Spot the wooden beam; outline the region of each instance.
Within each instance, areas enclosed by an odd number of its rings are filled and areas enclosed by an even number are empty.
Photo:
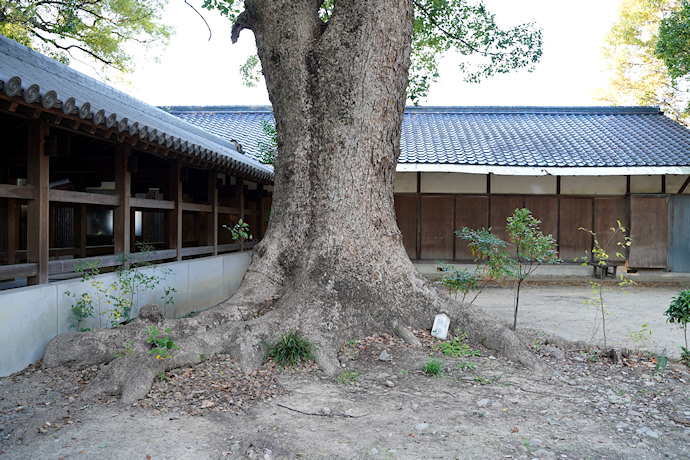
[[[23,186],[4,184],[0,184],[0,198],[21,199],[30,200],[35,199],[36,188],[33,185]]]
[[[183,248],[180,252],[183,257],[203,255],[208,255],[212,254],[214,249],[213,246],[198,246],[196,247]]]
[[[175,210],[175,205],[174,201],[164,200],[158,200],[142,198],[130,197],[130,206],[133,208],[147,209],[166,210]]]
[[[48,126],[45,122],[32,120],[28,124],[28,182],[35,187],[36,191],[34,199],[29,201],[27,207],[27,262],[37,264],[37,274],[28,277],[28,285],[44,284],[48,283],[49,235],[49,158],[44,155],[44,144],[43,140],[49,131]]]
[[[690,174],[688,177],[680,188],[677,192],[676,194],[680,195],[683,194],[686,189],[690,183]]]
[[[63,190],[51,189],[49,192],[50,201],[84,204],[111,206],[118,206],[120,203],[120,197],[116,195],[107,195],[83,192],[79,192]]]
[[[210,204],[190,203],[186,202],[182,202],[180,205],[183,211],[204,212],[211,213],[213,210],[213,206]]]
[[[132,252],[131,241],[131,214],[130,210],[131,190],[131,174],[128,170],[128,162],[131,157],[131,148],[119,144],[116,148],[115,161],[116,159],[115,172],[115,190],[116,194],[119,198],[118,206],[114,209],[114,250],[115,254],[126,253]]]
[[[217,208],[219,213],[224,214],[238,214],[240,213],[240,209],[238,207],[218,206]]]
[[[37,276],[38,271],[38,264],[34,263],[26,263],[24,264],[0,265],[0,280],[15,279],[13,278],[25,277],[29,278]]]

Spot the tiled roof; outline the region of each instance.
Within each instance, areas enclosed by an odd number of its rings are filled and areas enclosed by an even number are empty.
[[[494,172],[542,169],[546,174],[550,168],[560,171],[588,170],[592,174],[614,168],[621,173],[690,173],[690,130],[664,116],[657,107],[409,107],[405,112],[398,170],[470,170]],[[258,154],[257,141],[265,139],[261,129],[261,121],[272,120],[271,107],[169,107],[169,111],[187,121],[222,137],[233,136],[250,155]]]
[[[6,97],[15,98],[43,110],[60,110],[67,115],[78,115],[84,123],[89,123],[138,137],[142,140],[163,145],[173,150],[202,158],[207,161],[241,171],[263,180],[273,180],[273,169],[239,153],[234,144],[205,130],[189,124],[158,108],[145,103],[13,41],[0,35],[0,88]]]

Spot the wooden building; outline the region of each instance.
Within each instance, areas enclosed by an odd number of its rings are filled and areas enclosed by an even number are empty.
[[[156,260],[173,261],[215,255],[239,249],[222,225],[231,225],[241,217],[250,224],[253,234],[260,237],[265,229],[273,175],[272,168],[239,153],[234,144],[127,95],[12,41],[0,36],[0,288],[44,284],[73,270],[75,261],[98,257],[105,266],[116,265],[118,253],[138,251],[139,242],[154,247]]]
[[[415,261],[472,261],[472,256],[465,243],[454,236],[454,230],[467,226],[473,228],[489,227],[505,238],[506,218],[518,207],[527,207],[541,220],[543,230],[556,238],[562,259],[570,263],[592,247],[592,238],[579,227],[595,230],[605,241],[610,227],[619,221],[630,229],[633,242],[628,255],[630,268],[690,272],[690,131],[666,117],[655,107],[429,107],[407,109],[404,118],[401,150],[395,185],[395,200],[398,221],[409,256]],[[272,119],[270,107],[168,107],[170,112],[202,128],[221,135],[225,132],[233,132],[249,155],[257,155],[257,143],[262,137],[261,122]]]

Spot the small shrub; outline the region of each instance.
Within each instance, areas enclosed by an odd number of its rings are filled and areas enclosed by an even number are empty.
[[[273,345],[269,347],[264,360],[273,359],[274,362],[282,367],[291,367],[299,363],[305,363],[316,360],[313,354],[316,348],[309,340],[301,336],[298,330],[294,330],[285,334]]]
[[[443,363],[443,361],[431,358],[427,361],[422,368],[423,372],[428,375],[433,376],[438,376],[441,374],[441,370]]]
[[[507,224],[506,229],[511,241],[516,248],[517,256],[516,262],[511,273],[517,284],[515,297],[513,330],[516,329],[521,284],[543,263],[556,264],[561,261],[557,255],[557,244],[552,235],[544,235],[539,226],[541,221],[535,218],[528,208],[516,209],[513,215],[507,218]]]
[[[609,227],[612,233],[607,241],[602,243],[597,235],[594,231],[581,227],[578,229],[589,233],[593,239],[592,251],[587,251],[584,257],[575,258],[583,261],[582,265],[585,266],[589,265],[602,267],[602,273],[610,257],[610,252],[616,248],[611,247],[614,242],[619,249],[614,254],[625,261],[626,257],[624,253],[631,244],[631,238],[627,236],[627,230],[619,220],[616,227]],[[605,350],[607,346],[606,323],[606,318],[608,311],[604,302],[604,293],[612,290],[605,286],[603,274],[602,277],[596,281],[590,281],[593,295],[593,299],[588,299],[584,301],[585,305],[593,306],[601,316],[604,345]],[[619,286],[623,287],[635,283],[631,280],[626,280],[622,273],[620,276]],[[596,333],[595,327],[591,341]]]
[[[164,359],[172,357],[172,350],[179,350],[179,348],[170,337],[171,329],[167,327],[165,337],[161,334],[157,327],[151,326],[148,331],[150,336],[146,342],[153,344],[154,348],[148,351],[148,354],[156,355],[156,359]]]
[[[435,284],[443,286],[448,289],[449,295],[453,295],[456,301],[457,299],[458,291],[463,293],[462,302],[469,292],[476,289],[477,285],[478,279],[476,274],[468,271],[467,269],[457,270],[454,265],[451,265],[440,263],[442,269],[445,273],[439,282],[438,280]]]
[[[491,228],[487,229],[473,230],[467,227],[463,227],[461,231],[455,231],[456,237],[466,240],[477,265],[477,283],[475,287],[477,292],[470,302],[470,304],[474,302],[488,284],[493,281],[499,280],[512,275],[514,264],[507,249],[507,242],[491,233]]]
[[[649,329],[647,324],[643,324],[641,329],[638,331],[631,331],[627,333],[627,337],[634,343],[637,349],[637,353],[640,353],[644,349],[646,349],[649,343],[653,341],[652,338],[652,331]]]
[[[437,347],[447,356],[455,357],[470,356],[479,356],[479,351],[470,349],[469,345],[465,344],[463,340],[466,340],[466,334],[458,330],[455,337],[449,342],[443,342]]]
[[[228,229],[231,233],[232,239],[240,244],[240,250],[243,251],[245,242],[254,238],[250,231],[249,223],[248,225],[241,217],[236,224],[231,227],[224,225],[222,227]]]
[[[668,309],[664,314],[666,316],[669,323],[676,323],[683,329],[684,333],[685,347],[681,346],[681,358],[686,364],[690,366],[690,350],[688,346],[687,329],[690,322],[690,290],[685,290],[679,292],[678,297],[674,297]]]

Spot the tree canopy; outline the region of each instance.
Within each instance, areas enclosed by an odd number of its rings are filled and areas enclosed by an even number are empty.
[[[667,68],[669,76],[674,83],[680,78],[684,77],[690,73],[690,3],[686,0],[682,0],[678,9],[670,13],[670,16],[662,20],[659,29],[658,42],[657,40],[655,51],[656,56],[663,61]]]
[[[495,15],[489,11],[482,1],[460,0],[413,0],[415,15],[412,39],[412,61],[409,71],[408,99],[417,104],[428,95],[430,85],[439,79],[438,62],[442,54],[453,50],[467,57],[459,66],[466,81],[478,82],[487,77],[517,69],[532,71],[542,56],[542,38],[541,29],[531,22],[504,29],[498,26]],[[218,11],[235,23],[243,10],[243,2],[234,0],[204,0],[204,8]],[[259,82],[261,73],[259,60],[253,55],[241,69],[245,83],[252,86]],[[333,0],[325,0],[320,7],[320,17],[326,24],[333,11]]]
[[[86,58],[92,62],[100,63],[101,68],[112,68],[122,72],[130,71],[133,65],[132,58],[126,46],[133,43],[147,47],[156,44],[167,44],[172,29],[159,21],[167,0],[138,1],[134,0],[0,0],[0,34],[64,63],[68,64],[71,58],[80,59]]]
[[[687,83],[673,78],[670,74],[664,62],[657,55],[657,46],[662,20],[671,16],[678,8],[679,4],[678,0],[623,0],[619,8],[619,17],[607,37],[603,52],[603,56],[608,64],[611,75],[608,87],[600,90],[598,99],[617,105],[637,105],[658,106],[672,118],[688,125],[687,108],[688,100]]]

